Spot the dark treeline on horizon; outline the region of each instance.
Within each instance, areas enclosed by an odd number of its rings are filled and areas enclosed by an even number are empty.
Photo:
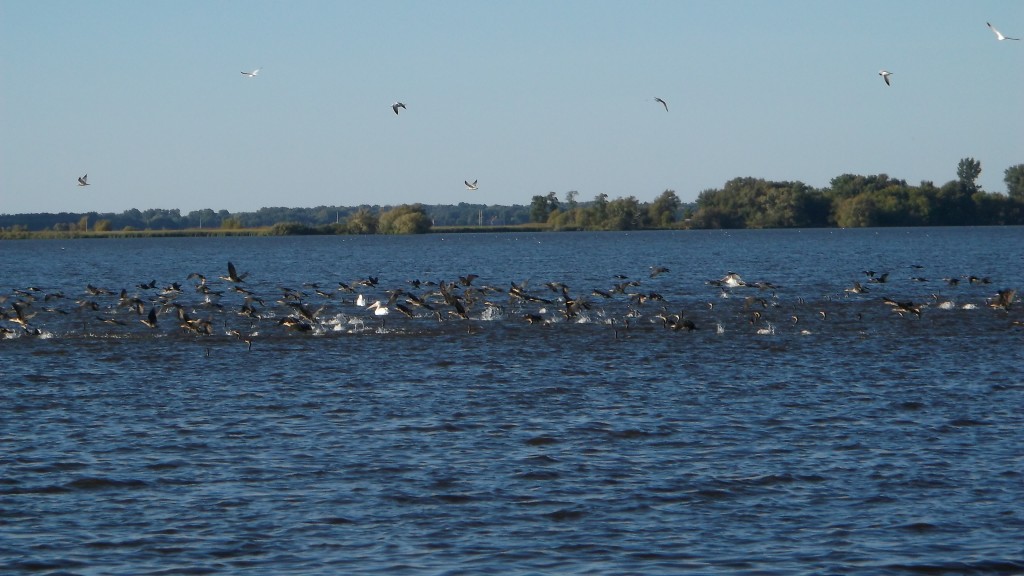
[[[608,194],[599,194],[591,201],[578,201],[578,192],[570,191],[560,200],[555,192],[533,196],[530,205],[485,205],[481,204],[376,206],[296,208],[270,207],[251,212],[196,210],[183,215],[176,209],[133,209],[120,213],[49,213],[0,215],[0,233],[9,237],[23,233],[46,232],[57,234],[85,231],[101,232],[158,230],[270,228],[273,234],[408,234],[429,232],[433,228],[515,227],[530,224],[553,230],[624,230],[690,228],[785,228],[962,225],[1024,225],[1024,163],[1005,169],[1006,194],[985,192],[975,183],[981,172],[981,162],[966,157],[957,165],[957,178],[939,187],[926,180],[915,186],[883,174],[865,176],[846,174],[833,178],[827,188],[817,189],[798,181],[772,181],[748,177],[731,179],[720,189],[703,190],[694,203],[683,203],[673,190],[666,190],[652,202],[641,202],[632,196],[609,199]]]

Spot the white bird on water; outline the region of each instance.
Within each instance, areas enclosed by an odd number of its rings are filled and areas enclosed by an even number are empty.
[[[374,316],[387,316],[390,312],[389,308],[379,300],[374,302],[374,303],[367,307],[367,309],[374,309]]]
[[[478,180],[474,180],[474,183],[469,183],[467,179],[464,183],[467,189],[470,190],[478,190]]]
[[[997,40],[1001,41],[1006,40],[1020,40],[1020,38],[1008,37],[1004,35],[997,29],[987,22],[986,24],[992,31],[996,35]]]
[[[244,71],[241,72],[244,76],[248,78],[252,78],[256,77],[259,73],[261,69],[262,68],[257,68],[253,70],[248,72]]]
[[[887,86],[891,85],[889,77],[893,74],[892,73],[884,69],[879,72],[879,75],[882,76],[882,77],[884,81]]]
[[[89,185],[87,181],[88,176],[87,174],[78,178],[78,186],[87,186]]]
[[[399,108],[406,109],[406,106],[401,102],[395,102],[392,106],[393,111],[397,116],[399,113]]]

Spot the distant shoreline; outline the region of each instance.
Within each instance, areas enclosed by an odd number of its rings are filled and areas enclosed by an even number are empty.
[[[275,231],[275,226],[264,227],[223,229],[211,228],[169,229],[155,230],[86,231],[8,231],[0,232],[0,240],[57,239],[67,240],[72,239],[121,239],[130,238],[247,237],[289,236],[311,235],[322,236],[357,236],[353,234],[338,234],[312,231],[299,234],[283,234]],[[431,228],[426,234],[500,233],[545,232],[554,231],[550,226],[538,224],[512,226],[440,226]],[[387,234],[368,234],[367,236],[378,236]]]

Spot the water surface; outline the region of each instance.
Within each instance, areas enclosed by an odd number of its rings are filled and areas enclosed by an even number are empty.
[[[1021,304],[992,308],[998,290],[1024,288],[1024,228],[931,229],[439,235],[407,237],[222,238],[3,242],[4,379],[0,400],[0,566],[4,573],[71,574],[379,574],[567,574],[1024,573],[1024,433]],[[355,300],[386,301],[398,287],[431,303],[408,319],[395,308],[381,318]],[[119,294],[159,309],[158,327],[149,329]],[[278,323],[297,314],[297,301],[313,315],[306,332]],[[184,328],[175,306],[210,325],[210,335]],[[230,289],[235,284],[260,300],[256,317],[238,314],[248,295]],[[466,309],[465,319],[437,293],[442,280]],[[220,280],[230,259],[246,277],[241,285]],[[545,303],[509,297],[513,281]],[[749,286],[716,286],[728,272],[737,272]],[[920,314],[895,312],[886,299],[919,306]],[[666,328],[680,312],[697,330]],[[196,271],[220,297],[197,293]],[[14,321],[16,301],[28,318],[25,329]],[[856,280],[870,291],[848,293]],[[670,269],[651,279],[652,265]],[[567,298],[581,306],[567,315]],[[87,285],[112,292],[89,295]]]

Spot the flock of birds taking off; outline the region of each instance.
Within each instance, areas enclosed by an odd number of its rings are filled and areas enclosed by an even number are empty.
[[[653,266],[638,278],[619,274],[600,286],[589,286],[581,290],[558,281],[536,283],[511,281],[507,286],[488,285],[474,273],[449,281],[408,280],[387,288],[375,277],[328,284],[309,282],[293,287],[254,282],[229,261],[223,274],[209,277],[193,271],[181,282],[159,283],[154,279],[119,289],[88,284],[74,294],[34,286],[14,289],[0,298],[0,338],[161,337],[239,339],[249,348],[261,338],[371,333],[428,334],[444,331],[474,333],[494,329],[552,330],[570,326],[605,328],[616,340],[652,333],[740,334],[805,336],[833,331],[869,336],[872,331],[923,322],[945,325],[958,334],[976,318],[988,329],[1013,330],[1024,326],[1015,289],[994,290],[990,279],[966,274],[930,282],[931,296],[917,301],[904,297],[910,284],[925,286],[930,281],[920,276],[892,279],[889,272],[864,271],[863,278],[851,281],[845,288],[812,299],[787,297],[787,289],[765,281],[749,281],[734,272],[700,282],[698,289],[681,289],[678,279],[665,266]]]
[[[1020,38],[1006,36],[1002,33],[990,23],[986,22],[987,27],[992,31],[998,41],[1010,40],[1019,42]],[[893,73],[884,69],[878,73],[882,78],[884,82],[887,86],[891,86],[891,77]],[[406,106],[403,102],[397,101],[390,105],[395,115],[399,115],[400,110],[407,110]],[[250,71],[242,71],[241,74],[247,78],[257,78],[262,68],[257,68]],[[474,180],[472,184],[466,179],[465,184],[467,189],[473,191],[478,190],[477,180]],[[653,101],[663,106],[664,110],[668,113],[668,105],[666,101],[659,97],[655,97]],[[87,186],[87,175],[78,178],[78,186]]]

